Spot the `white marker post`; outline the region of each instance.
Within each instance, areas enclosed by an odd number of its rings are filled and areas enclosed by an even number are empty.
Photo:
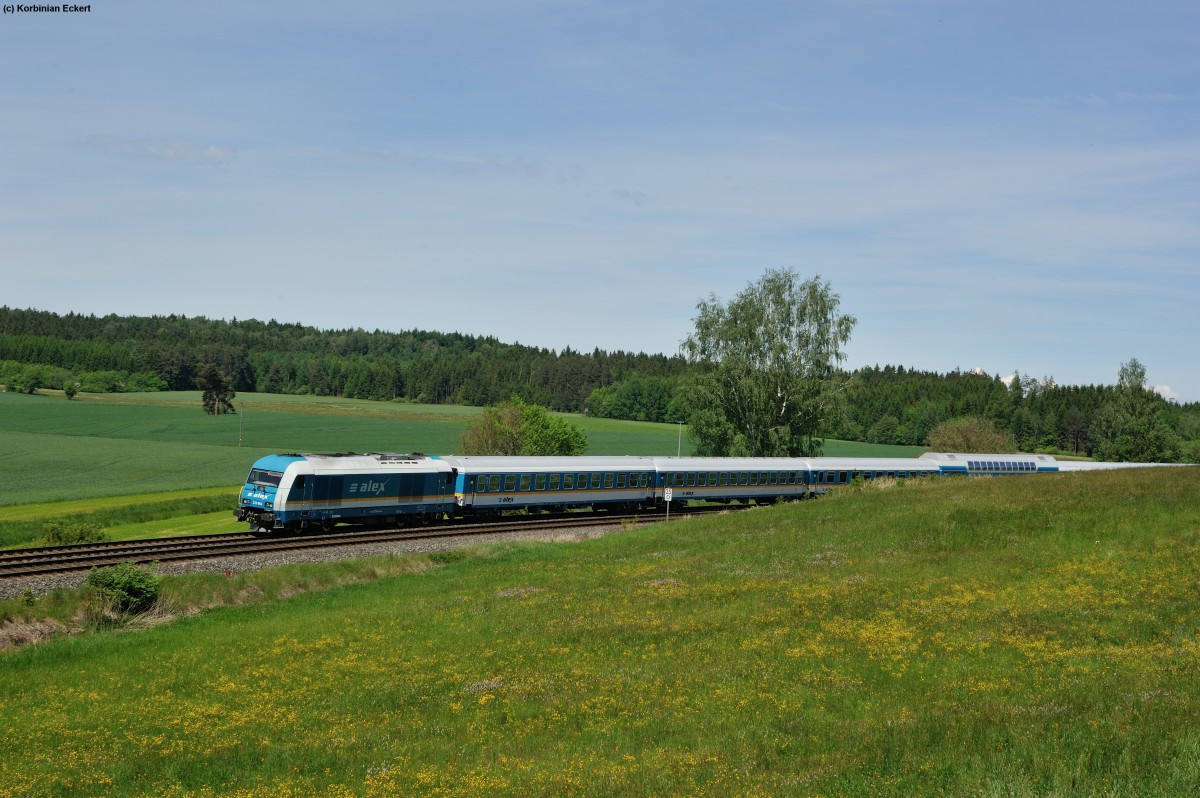
[[[669,518],[670,504],[672,497],[672,488],[667,486],[664,490],[664,499],[666,503],[666,521],[669,522]]]

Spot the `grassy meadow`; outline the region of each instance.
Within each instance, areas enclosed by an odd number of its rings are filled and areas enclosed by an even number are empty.
[[[817,795],[1142,796],[1195,795],[1200,785],[1200,468],[871,485],[825,499],[646,528],[584,543],[508,545],[362,564],[384,578],[257,604],[299,578],[297,569],[222,577],[168,577],[163,612],[210,604],[214,592],[241,606],[212,609],[135,632],[78,635],[0,655],[0,795],[503,796]],[[30,607],[5,603],[6,617],[37,612],[43,598]]]

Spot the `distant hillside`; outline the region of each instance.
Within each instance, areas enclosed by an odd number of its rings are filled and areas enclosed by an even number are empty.
[[[58,371],[45,376],[46,387],[60,387],[65,371],[77,377],[90,372],[90,390],[138,389],[193,390],[198,364],[212,363],[230,377],[237,391],[325,395],[382,400],[405,398],[418,402],[489,405],[514,395],[562,411],[582,411],[591,391],[633,374],[661,378],[678,377],[685,370],[682,358],[597,350],[585,355],[566,348],[562,352],[501,342],[495,338],[414,330],[399,332],[319,329],[298,324],[176,316],[133,317],[68,315],[0,307],[0,361],[50,367]]]
[[[679,355],[545,349],[501,342],[497,338],[415,330],[402,331],[324,330],[298,324],[176,316],[139,317],[67,315],[2,307],[0,311],[0,384],[28,393],[40,387],[98,392],[194,389],[198,367],[211,362],[229,377],[236,391],[487,406],[515,395],[558,411],[586,413],[596,417],[671,423],[688,418],[687,364]],[[1062,386],[1024,376],[1006,385],[998,376],[958,371],[943,374],[889,366],[871,366],[850,373],[843,416],[827,420],[823,435],[846,440],[921,446],[937,423],[966,416],[981,416],[1010,431],[1021,449],[1091,454],[1104,419],[1112,417],[1116,395],[1114,386]],[[1154,394],[1145,399],[1183,444],[1182,457],[1200,457],[1200,404],[1176,405]]]

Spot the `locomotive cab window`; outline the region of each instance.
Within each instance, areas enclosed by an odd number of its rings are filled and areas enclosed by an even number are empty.
[[[248,477],[247,482],[260,485],[279,486],[282,478],[282,472],[270,471],[262,469],[252,469]]]

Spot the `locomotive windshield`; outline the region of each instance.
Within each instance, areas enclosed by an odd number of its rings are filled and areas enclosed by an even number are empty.
[[[260,485],[279,486],[282,478],[282,472],[270,471],[262,469],[252,469],[247,479],[248,483]]]

